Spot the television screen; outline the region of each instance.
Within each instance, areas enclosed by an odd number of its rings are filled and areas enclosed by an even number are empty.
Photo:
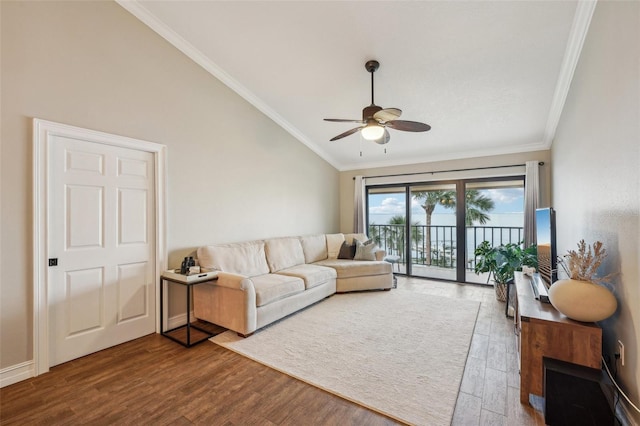
[[[536,235],[537,245],[538,267],[539,273],[541,277],[545,282],[548,287],[557,280],[557,260],[556,243],[555,220],[555,211],[551,208],[536,209]]]

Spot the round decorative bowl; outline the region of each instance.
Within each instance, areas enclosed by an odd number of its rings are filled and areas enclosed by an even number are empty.
[[[587,281],[582,281],[570,279],[564,279],[554,282],[551,286],[548,293],[551,304],[560,312],[571,319],[584,322],[595,322],[603,320],[612,315],[617,310],[617,301],[615,297],[606,287]]]

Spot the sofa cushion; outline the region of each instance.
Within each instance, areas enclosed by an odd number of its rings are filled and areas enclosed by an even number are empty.
[[[315,265],[327,266],[335,269],[337,274],[337,279],[363,276],[367,276],[388,274],[392,273],[392,264],[384,261],[362,261],[354,260],[332,259],[329,259],[315,263]]]
[[[256,306],[259,307],[302,292],[306,289],[303,280],[297,277],[278,274],[266,274],[250,278],[254,286],[256,297]]]
[[[305,258],[305,263],[311,263],[322,260],[327,259],[327,243],[326,238],[324,234],[319,234],[321,235],[317,235],[300,237],[300,240],[304,254]]]
[[[266,257],[269,268],[271,272],[276,272],[280,270],[305,263],[305,259],[304,254],[300,240],[298,237],[287,237],[283,238],[277,238],[266,240],[265,245]]]
[[[200,265],[206,268],[213,268],[221,271],[249,276],[250,277],[265,274],[269,272],[269,266],[266,261],[264,241],[250,241],[252,242],[235,243],[207,246],[198,248],[197,253]]]
[[[333,268],[317,265],[304,264],[278,271],[279,274],[298,277],[304,280],[306,290],[312,288],[336,278],[337,274],[335,269]]]
[[[326,234],[327,248],[327,257],[330,259],[334,259],[338,258],[338,255],[340,251],[342,244],[345,240],[344,234],[340,233],[336,234]]]
[[[364,242],[368,240],[368,238],[365,234],[361,233],[352,233],[350,234],[345,234],[345,241],[350,244],[354,244],[354,240],[358,240],[364,243]]]

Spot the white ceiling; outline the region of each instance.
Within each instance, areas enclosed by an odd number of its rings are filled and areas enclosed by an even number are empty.
[[[344,170],[549,149],[595,4],[579,1],[176,1],[137,1],[117,0],[120,4],[337,168]],[[371,58],[382,63],[375,75],[375,104],[404,110],[401,119],[425,122],[433,127],[428,133],[413,133],[390,130],[392,140],[383,146],[363,140],[358,133],[335,142],[328,139],[357,125],[327,122],[322,118],[360,118],[362,108],[370,104],[370,76],[363,66]]]

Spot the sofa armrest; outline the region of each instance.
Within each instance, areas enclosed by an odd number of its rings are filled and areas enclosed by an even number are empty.
[[[219,272],[217,281],[213,284],[218,286],[236,290],[250,291],[255,292],[254,288],[253,283],[250,278],[244,275],[230,273],[224,272]]]
[[[383,249],[379,249],[374,252],[375,256],[377,261],[382,261],[386,255],[386,251]]]
[[[193,304],[195,317],[221,326],[241,334],[246,335],[253,333],[257,327],[256,295],[252,280],[246,276],[232,273],[218,272],[218,280],[205,283],[193,287]]]

